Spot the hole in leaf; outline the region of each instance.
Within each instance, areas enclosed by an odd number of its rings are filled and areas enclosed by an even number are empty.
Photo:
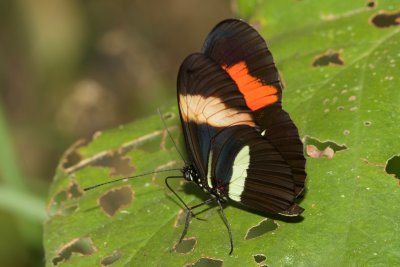
[[[307,136],[306,136],[304,140],[304,143],[306,147],[306,155],[312,158],[317,158],[326,157],[330,159],[334,156],[337,152],[342,151],[347,149],[347,146],[343,144],[341,145],[338,144],[333,141],[328,140],[326,141],[321,141],[318,139],[313,137]]]
[[[400,24],[400,11],[395,11],[393,12],[381,10],[379,12],[372,16],[370,20],[373,25],[379,28],[384,28],[392,26],[395,26]]]
[[[82,256],[87,256],[93,254],[96,250],[96,248],[90,238],[76,238],[65,245],[60,249],[59,250],[57,254],[52,260],[53,265],[58,265],[59,263],[67,261],[72,256],[72,252]]]
[[[315,67],[321,66],[336,65],[343,65],[344,63],[343,59],[341,59],[339,52],[328,50],[328,51],[321,55],[317,56],[314,60],[312,65]]]
[[[196,243],[196,238],[192,237],[188,238],[184,238],[181,242],[176,244],[174,247],[174,251],[178,253],[188,253],[192,251],[193,250]]]
[[[267,233],[268,232],[276,230],[278,227],[278,226],[273,220],[269,219],[265,219],[255,226],[251,227],[248,231],[245,237],[246,240],[252,239],[258,237]]]
[[[367,7],[370,8],[374,8],[377,4],[375,0],[371,0],[367,2]]]
[[[197,262],[185,265],[187,267],[220,267],[223,265],[223,261],[219,259],[212,258],[206,257],[201,257]]]
[[[109,216],[114,216],[117,211],[122,208],[127,206],[132,202],[133,198],[133,192],[131,187],[129,186],[122,186],[124,187],[114,188],[112,189],[103,194],[98,200],[98,203],[101,207],[104,212]]]
[[[335,153],[333,149],[328,146],[328,147],[321,151],[316,146],[312,145],[307,145],[306,148],[306,153],[309,157],[314,158],[318,158],[327,157],[328,159],[332,159]]]
[[[385,171],[389,174],[393,174],[396,178],[400,179],[400,155],[396,155],[392,157],[387,161],[385,168]]]
[[[107,256],[103,258],[100,262],[102,266],[108,266],[112,264],[121,258],[122,255],[121,254],[119,251],[114,251],[112,254]]]
[[[257,255],[253,255],[255,262],[259,264],[264,262],[266,260],[266,256],[263,254],[255,254]]]

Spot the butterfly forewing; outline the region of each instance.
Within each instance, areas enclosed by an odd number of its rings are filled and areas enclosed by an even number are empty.
[[[192,54],[184,60],[181,66],[178,77],[178,97],[179,107],[184,134],[189,156],[200,175],[205,178],[207,174],[207,165],[210,149],[211,141],[216,134],[223,129],[236,125],[248,125],[252,127],[256,126],[253,119],[252,114],[246,105],[233,80],[222,70],[220,66],[202,54]]]

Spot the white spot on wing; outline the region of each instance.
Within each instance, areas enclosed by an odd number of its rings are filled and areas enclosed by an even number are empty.
[[[212,178],[211,174],[212,170],[212,152],[211,150],[209,156],[208,160],[207,181],[209,188],[212,188],[213,187],[212,182]]]
[[[236,157],[234,161],[233,167],[232,174],[229,185],[229,197],[233,200],[238,201],[242,200],[240,198],[243,191],[244,190],[245,180],[247,176],[247,170],[250,164],[250,151],[249,146],[244,146],[239,152]]]
[[[227,107],[220,98],[214,97],[206,97],[199,95],[183,95],[179,94],[179,100],[180,108],[182,119],[186,122],[192,121],[198,123],[206,123],[214,127],[226,127],[234,125],[248,125],[252,127],[256,127],[250,114],[242,111],[237,110],[231,107]]]

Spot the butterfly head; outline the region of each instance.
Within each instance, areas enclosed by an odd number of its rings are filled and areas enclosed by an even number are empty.
[[[182,172],[185,180],[189,181],[198,182],[199,178],[197,173],[193,166],[194,165],[191,165],[183,167]]]

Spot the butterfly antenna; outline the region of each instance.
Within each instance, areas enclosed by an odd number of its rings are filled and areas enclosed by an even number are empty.
[[[164,172],[180,170],[182,170],[178,168],[173,168],[175,169],[171,169],[155,171],[144,173],[137,175],[128,177],[120,178],[109,181],[91,186],[83,189],[84,191],[88,191],[101,186],[117,182],[122,181],[127,181],[127,180],[148,175],[153,174]]]
[[[178,148],[169,130],[168,129],[168,128],[164,119],[158,107],[157,110],[157,111],[163,123],[164,127],[166,130],[169,137],[173,143],[176,150],[179,154],[181,158],[185,163],[186,166],[188,164],[184,158],[182,154]]]

